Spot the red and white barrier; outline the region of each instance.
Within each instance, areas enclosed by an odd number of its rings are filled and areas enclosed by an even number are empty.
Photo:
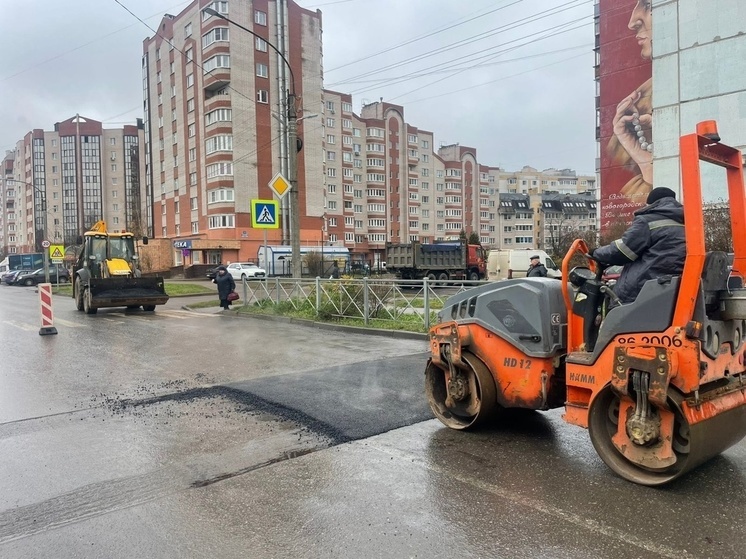
[[[38,285],[41,316],[41,327],[38,335],[43,335],[58,334],[57,330],[53,324],[52,283],[42,283]]]

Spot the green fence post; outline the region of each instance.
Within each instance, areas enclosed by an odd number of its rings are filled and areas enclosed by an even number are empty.
[[[316,308],[315,308],[317,317],[319,315],[321,302],[321,279],[318,275],[315,281],[316,288],[315,286],[316,292]]]
[[[364,323],[367,327],[369,324],[369,316],[370,312],[369,305],[369,286],[368,277],[363,277],[364,295]]]

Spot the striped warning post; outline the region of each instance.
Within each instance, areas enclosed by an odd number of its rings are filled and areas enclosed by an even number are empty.
[[[42,283],[38,285],[41,316],[41,327],[39,331],[39,335],[49,335],[58,333],[53,324],[52,283]]]

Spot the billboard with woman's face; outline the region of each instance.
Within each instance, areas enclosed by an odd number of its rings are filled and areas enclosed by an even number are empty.
[[[653,137],[652,132],[652,0],[599,0],[600,69],[599,74],[601,163],[600,168],[601,192],[601,226],[603,230],[612,224],[630,221],[634,210],[644,204],[648,193],[652,190]]]

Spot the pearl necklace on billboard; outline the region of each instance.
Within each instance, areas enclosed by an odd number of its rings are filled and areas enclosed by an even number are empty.
[[[632,124],[634,125],[634,129],[637,135],[639,144],[642,149],[652,153],[653,149],[653,142],[648,143],[647,139],[640,123],[639,116],[640,118],[639,112],[634,112]]]

